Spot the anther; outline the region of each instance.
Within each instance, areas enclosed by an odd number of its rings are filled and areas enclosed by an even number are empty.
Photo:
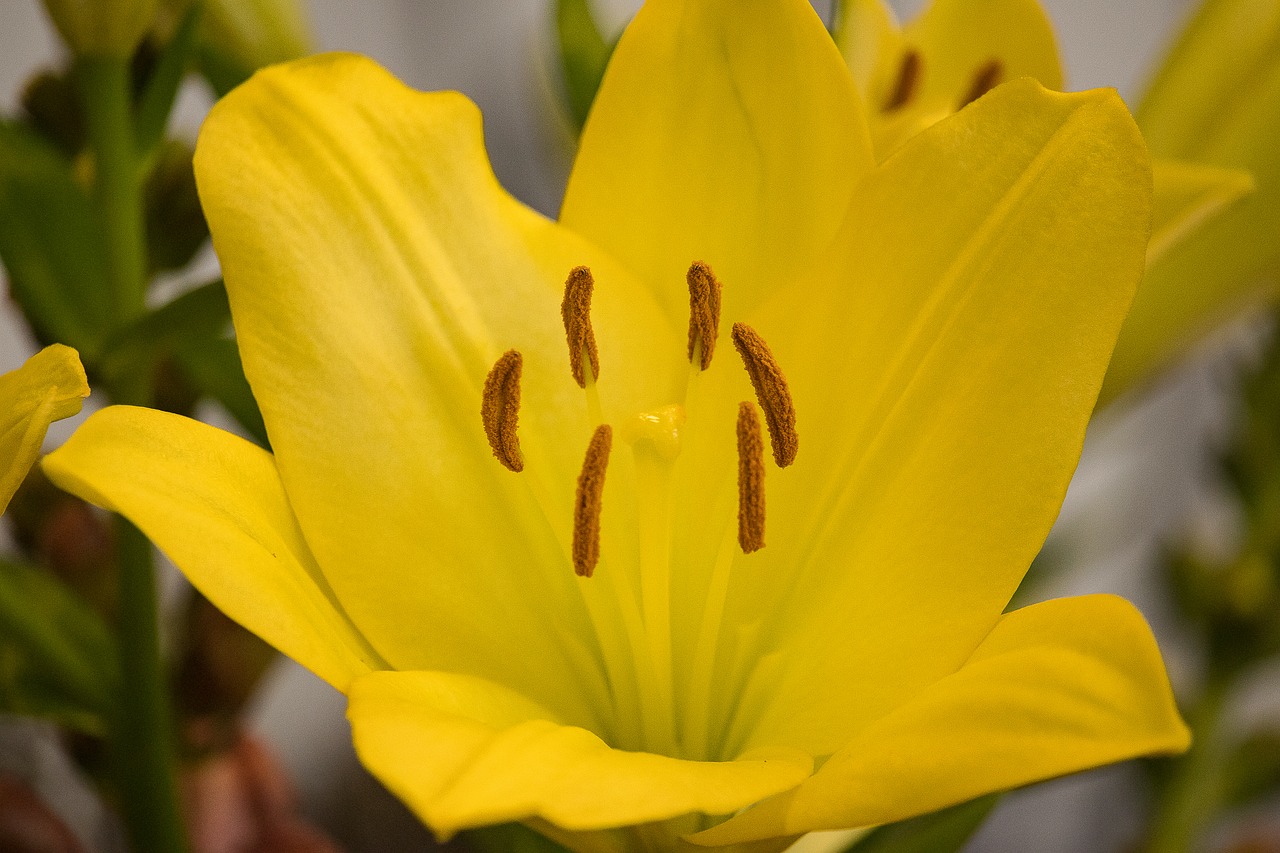
[[[744,323],[735,323],[732,329],[732,338],[747,370],[768,426],[774,460],[779,467],[786,467],[794,461],[798,450],[798,438],[794,406],[785,378],[767,345],[756,331]]]
[[[996,59],[991,59],[983,65],[976,71],[969,89],[959,103],[959,108],[963,108],[981,97],[1001,83],[1004,75],[1003,63]]]
[[[686,276],[690,300],[690,315],[688,337],[688,359],[693,360],[697,343],[701,341],[700,369],[705,371],[709,368],[717,341],[720,315],[722,285],[715,277],[708,265],[697,260],[690,267]]]
[[[755,405],[747,400],[740,403],[736,427],[739,463],[738,472],[738,542],[743,552],[749,554],[764,548],[765,516],[765,476],[763,439],[759,416]]]
[[[589,363],[592,376],[598,378],[600,370],[597,347],[590,319],[591,302],[594,288],[594,279],[587,266],[579,266],[571,270],[567,279],[561,309],[568,344],[570,366],[574,378],[581,388],[586,388],[587,380],[583,366],[584,356]]]
[[[574,521],[572,543],[572,558],[576,575],[588,578],[592,576],[600,556],[600,520],[605,476],[612,443],[612,429],[608,424],[603,424],[597,427],[589,443],[581,472],[578,478],[574,509]]]
[[[913,49],[908,49],[903,55],[894,87],[882,108],[883,113],[893,112],[906,106],[913,98],[920,82],[923,62],[920,53]]]
[[[523,471],[524,464],[517,433],[522,371],[522,355],[513,349],[503,354],[497,361],[487,376],[482,393],[481,415],[486,435],[494,455],[502,465],[515,472]]]

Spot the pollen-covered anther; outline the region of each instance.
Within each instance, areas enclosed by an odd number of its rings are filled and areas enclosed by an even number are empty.
[[[686,276],[690,300],[690,315],[688,335],[688,358],[692,362],[700,340],[701,344],[699,368],[704,371],[709,368],[718,338],[722,286],[708,265],[697,260],[690,267]]]
[[[908,105],[915,95],[921,79],[923,67],[923,60],[921,54],[913,49],[909,49],[903,54],[894,86],[881,109],[885,113],[892,112],[900,109]]]
[[[481,415],[486,436],[494,455],[502,465],[515,472],[523,471],[524,464],[517,433],[521,390],[522,356],[517,350],[512,349],[503,354],[496,362],[486,378],[482,392]]]
[[[575,572],[578,576],[591,577],[600,558],[600,522],[605,476],[612,444],[612,428],[607,424],[602,424],[596,428],[588,445],[582,469],[578,478],[574,509],[572,548],[572,558]]]
[[[732,337],[749,375],[767,423],[774,460],[779,467],[786,467],[793,463],[799,448],[794,405],[785,377],[771,351],[757,332],[746,324],[739,322],[732,327]]]
[[[589,363],[592,378],[598,378],[600,369],[598,352],[590,317],[594,280],[589,267],[579,266],[572,269],[566,281],[561,309],[568,345],[570,367],[574,378],[580,387],[586,389],[587,377],[584,367],[584,360]]]
[[[736,427],[739,464],[738,469],[738,542],[743,552],[749,554],[764,548],[765,518],[765,475],[763,438],[759,415],[755,405],[748,400],[740,403]]]
[[[973,77],[969,88],[959,103],[960,109],[980,98],[1003,81],[1004,71],[1002,63],[997,59],[991,59],[978,68]]]

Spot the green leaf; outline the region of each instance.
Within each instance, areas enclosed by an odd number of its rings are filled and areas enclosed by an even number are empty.
[[[261,447],[270,447],[263,419],[244,373],[238,349],[234,340],[223,338],[200,339],[193,338],[179,342],[174,354],[179,366],[195,388],[202,394],[220,403]]]
[[[1223,772],[1226,789],[1224,796],[1225,808],[1246,807],[1280,790],[1280,731],[1265,731],[1253,734],[1237,747],[1227,761]]]
[[[92,362],[101,350],[106,334],[102,318],[111,316],[110,293],[106,281],[105,251],[88,194],[74,181],[70,163],[49,143],[27,127],[15,122],[0,121],[0,257],[7,271],[12,294],[43,343],[62,342],[77,348],[86,361]]]
[[[0,560],[0,705],[9,712],[52,718],[79,729],[99,733],[103,719],[109,718],[115,702],[117,675],[116,645],[108,627],[92,609],[72,591],[47,572],[9,560]]]
[[[195,1],[184,14],[168,43],[160,51],[135,109],[135,134],[137,150],[144,155],[155,149],[162,139],[179,87],[194,56],[199,28],[201,4]]]
[[[845,853],[957,853],[980,827],[1001,798],[1001,794],[992,794],[936,812],[875,829],[847,848]]]
[[[565,848],[521,824],[512,823],[475,830],[464,833],[468,848],[484,853],[565,853]]]
[[[241,425],[251,437],[266,448],[268,441],[261,415],[245,376],[236,344],[229,336],[231,317],[226,291],[221,280],[216,280],[186,293],[141,318],[111,340],[107,361],[111,375],[127,375],[131,372],[153,370],[162,358],[171,357],[195,391],[220,403]]]
[[[565,94],[572,118],[577,129],[581,130],[600,84],[613,47],[605,40],[591,13],[590,0],[557,0],[556,12],[561,64]]]

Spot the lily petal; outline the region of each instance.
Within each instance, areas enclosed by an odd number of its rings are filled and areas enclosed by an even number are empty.
[[[479,111],[460,94],[413,92],[372,62],[355,56],[328,55],[267,69],[220,101],[206,121],[195,155],[198,185],[223,268],[247,377],[261,406],[283,482],[304,534],[333,589],[376,649],[397,669],[440,668],[474,673],[519,686],[553,706],[572,708],[576,721],[592,719],[586,704],[602,682],[588,638],[593,636],[568,557],[574,482],[590,432],[584,396],[569,374],[559,306],[569,269],[589,263],[600,281],[593,310],[605,377],[600,386],[607,410],[672,399],[682,330],[671,333],[646,295],[592,246],[514,201],[497,183],[484,154]],[[516,476],[492,459],[480,416],[483,381],[498,357],[511,347],[525,354],[519,435],[527,470]],[[640,359],[668,332],[673,342],[670,370],[621,371],[619,365]],[[353,509],[362,529],[352,532]]]
[[[1147,252],[1148,266],[1157,263],[1171,248],[1194,234],[1204,223],[1228,209],[1232,204],[1254,192],[1256,187],[1250,172],[1238,169],[1229,169],[1169,159],[1155,159],[1153,163],[1153,205],[1152,232]],[[1141,288],[1134,304],[1144,298]],[[1177,302],[1172,297],[1161,302]]]
[[[78,413],[89,390],[84,370],[74,349],[55,343],[34,355],[21,367],[0,376],[0,513],[4,510],[39,454],[47,429],[51,423]]]
[[[1037,0],[935,0],[903,30],[906,49],[915,48],[924,57],[918,96],[922,102],[936,102],[957,110],[975,82],[975,74],[989,62],[999,63],[1001,72],[998,82],[1029,76],[1050,89],[1063,89],[1063,76],[1052,24]]]
[[[912,139],[864,184],[828,268],[832,278],[807,285],[822,295],[820,313],[805,313],[798,296],[761,315],[758,328],[788,371],[804,444],[796,465],[769,479],[770,544],[753,570],[739,574],[742,606],[773,615],[764,643],[777,642],[787,659],[766,711],[745,744],[787,743],[819,755],[832,751],[851,730],[962,663],[995,623],[1053,523],[1072,475],[1114,340],[1141,274],[1150,216],[1150,168],[1142,138],[1114,92],[1053,93],[1026,79],[1012,82]],[[744,715],[739,737],[751,730],[752,718]]]
[[[1210,0],[1202,5],[1180,38],[1135,114],[1154,154],[1249,171],[1257,190],[1153,262],[1117,346],[1103,398],[1111,399],[1144,380],[1225,321],[1250,307],[1274,301],[1280,291],[1280,150],[1275,143],[1280,117],[1280,9],[1271,0]]]
[[[1111,596],[1097,595],[1044,602],[1005,615],[961,669],[918,693],[894,711],[867,726],[803,784],[691,839],[698,844],[716,845],[810,831],[881,824],[928,812],[979,796],[1142,755],[1179,752],[1187,748],[1191,736],[1178,715],[1154,638],[1140,614],[1127,602]]]
[[[218,608],[343,692],[354,678],[385,666],[338,605],[298,528],[271,455],[250,442],[194,420],[150,409],[114,406],[94,414],[60,449],[46,457],[43,469],[56,484],[105,508],[128,516]]]
[[[506,687],[468,676],[421,671],[371,674],[352,685],[349,713],[361,761],[444,839],[464,828],[537,817],[568,831],[585,831],[647,823],[692,813],[727,814],[774,793],[791,788],[811,773],[810,757],[786,751],[725,762],[692,762],[648,753],[613,750],[588,730],[560,724],[553,713]]]
[[[733,316],[800,272],[831,239],[857,182],[874,163],[861,105],[842,59],[819,18],[806,0],[653,0],[640,10],[617,46],[588,119],[559,220],[610,251],[649,285],[677,323],[687,319],[686,270],[695,259],[707,262],[725,283],[725,316]]]

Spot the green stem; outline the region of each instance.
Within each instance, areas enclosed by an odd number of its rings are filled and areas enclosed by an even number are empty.
[[[118,773],[124,816],[135,850],[141,853],[180,853],[188,848],[180,813],[168,686],[159,646],[155,580],[150,542],[132,524],[122,518],[117,520],[119,593],[120,691],[111,744]],[[109,321],[117,327],[145,311],[146,253],[141,176],[132,109],[129,57],[86,56],[77,58],[76,78],[93,158],[93,198],[107,254],[107,269],[113,312]],[[116,376],[110,388],[113,401],[147,405],[152,397],[149,378]]]
[[[145,290],[145,236],[140,170],[135,141],[131,102],[130,62],[127,57],[90,57],[77,59],[76,78],[93,158],[93,197],[107,253],[108,274],[116,323],[135,317],[143,311]]]
[[[1229,678],[1221,677],[1210,681],[1198,702],[1187,715],[1194,742],[1186,754],[1174,760],[1172,775],[1160,796],[1152,822],[1152,834],[1145,853],[1187,853],[1195,848],[1196,843],[1221,806],[1224,786],[1223,771],[1227,752],[1222,719],[1233,681]]]
[[[120,597],[120,665],[122,685],[112,745],[114,749],[125,816],[135,851],[142,853],[179,853],[188,847],[180,812],[175,776],[174,743],[165,672],[159,648],[155,577],[150,541],[125,518],[117,518]]]

